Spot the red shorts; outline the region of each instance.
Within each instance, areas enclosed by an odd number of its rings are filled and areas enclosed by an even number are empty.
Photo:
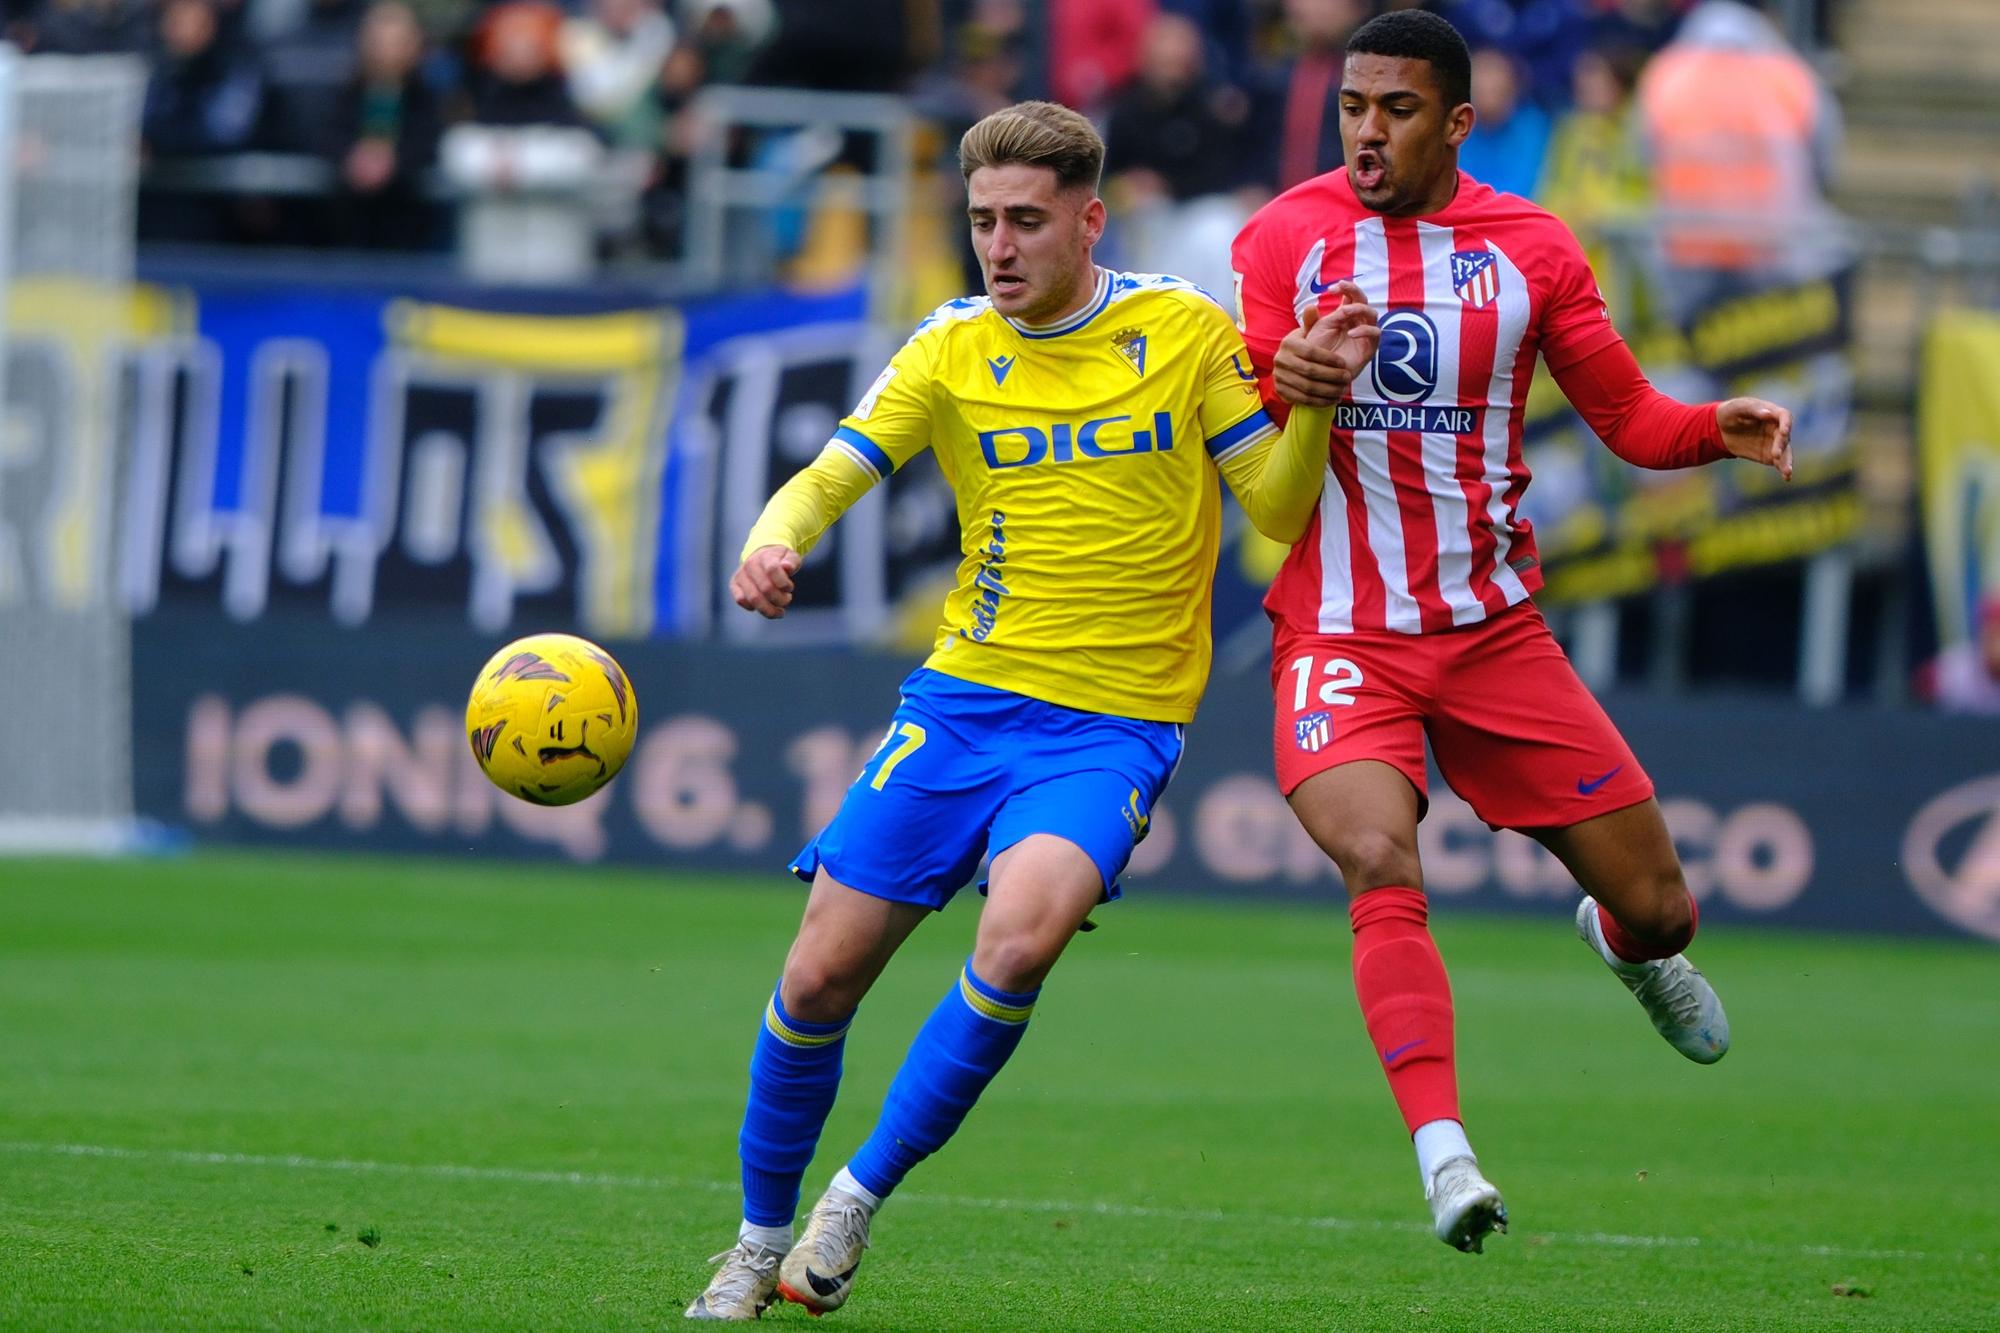
[[[1567,826],[1651,798],[1655,787],[1601,706],[1581,682],[1533,604],[1526,601],[1488,620],[1442,632],[1412,636],[1387,630],[1305,636],[1280,629],[1274,643],[1275,763],[1279,787],[1286,796],[1313,774],[1357,760],[1380,760],[1406,775],[1428,809],[1424,740],[1427,735],[1443,780],[1489,825],[1517,829]]]

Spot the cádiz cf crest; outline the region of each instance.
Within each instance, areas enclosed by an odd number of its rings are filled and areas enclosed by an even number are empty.
[[[1143,378],[1145,369],[1147,337],[1140,328],[1125,328],[1114,333],[1111,338],[1112,343],[1139,376]]]

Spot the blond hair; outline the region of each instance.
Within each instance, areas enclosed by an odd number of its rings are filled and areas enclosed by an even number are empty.
[[[965,133],[959,147],[960,168],[967,179],[979,168],[1018,164],[1052,169],[1059,189],[1084,187],[1094,195],[1099,187],[1105,152],[1103,140],[1088,120],[1074,110],[1053,102],[1031,101],[1016,104],[986,116]]]

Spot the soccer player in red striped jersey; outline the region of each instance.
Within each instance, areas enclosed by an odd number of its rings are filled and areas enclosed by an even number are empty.
[[[1683,957],[1698,920],[1649,778],[1597,702],[1582,685],[1530,599],[1541,582],[1533,531],[1518,509],[1529,475],[1522,456],[1522,414],[1537,354],[1599,437],[1618,455],[1642,467],[1675,469],[1737,456],[1791,475],[1790,413],[1758,398],[1688,405],[1655,392],[1611,323],[1581,248],[1558,219],[1458,171],[1457,151],[1474,124],[1467,46],[1444,19],[1416,10],[1385,13],[1348,41],[1339,107],[1346,166],[1291,189],[1251,218],[1234,245],[1240,319],[1268,405],[1336,406],[1321,504],[1265,599],[1274,626],[1275,756],[1280,785],[1305,828],[1338,866],[1351,896],[1354,981],[1368,1032],[1413,1139],[1438,1238],[1468,1252],[1507,1222],[1500,1194],[1479,1170],[1459,1115],[1450,984],[1428,928],[1416,829],[1426,807],[1425,737],[1447,782],[1489,824],[1526,831],[1552,850],[1583,887],[1578,932],[1640,1000],[1658,1031],[1691,1060],[1711,1064],[1728,1050],[1728,1023],[1712,987]],[[1380,343],[1372,362],[1350,376],[1300,333],[1335,304],[1343,281],[1356,283],[1379,313]]]

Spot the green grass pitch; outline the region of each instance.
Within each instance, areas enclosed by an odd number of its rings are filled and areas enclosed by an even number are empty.
[[[1507,1194],[1515,1229],[1471,1257],[1430,1238],[1410,1150],[1362,1033],[1349,984],[1344,913],[1170,901],[1138,890],[1071,948],[1020,1051],[947,1151],[921,1167],[881,1216],[852,1301],[832,1325],[860,1329],[2000,1328],[2000,953],[1979,945],[1808,937],[1710,927],[1695,953],[1729,1004],[1737,1049],[1709,1070],[1675,1056],[1560,918],[1491,920],[1442,913],[1436,929],[1456,986],[1465,1110],[1485,1168]],[[177,862],[0,862],[0,1328],[627,1328],[672,1326],[734,1231],[734,1147],[750,1040],[803,899],[779,882],[483,863],[208,853]],[[864,1008],[849,1043],[847,1083],[808,1181],[808,1201],[864,1134],[903,1047],[968,950],[974,914],[962,903],[917,933]],[[785,1306],[764,1321],[802,1327],[805,1313]]]

